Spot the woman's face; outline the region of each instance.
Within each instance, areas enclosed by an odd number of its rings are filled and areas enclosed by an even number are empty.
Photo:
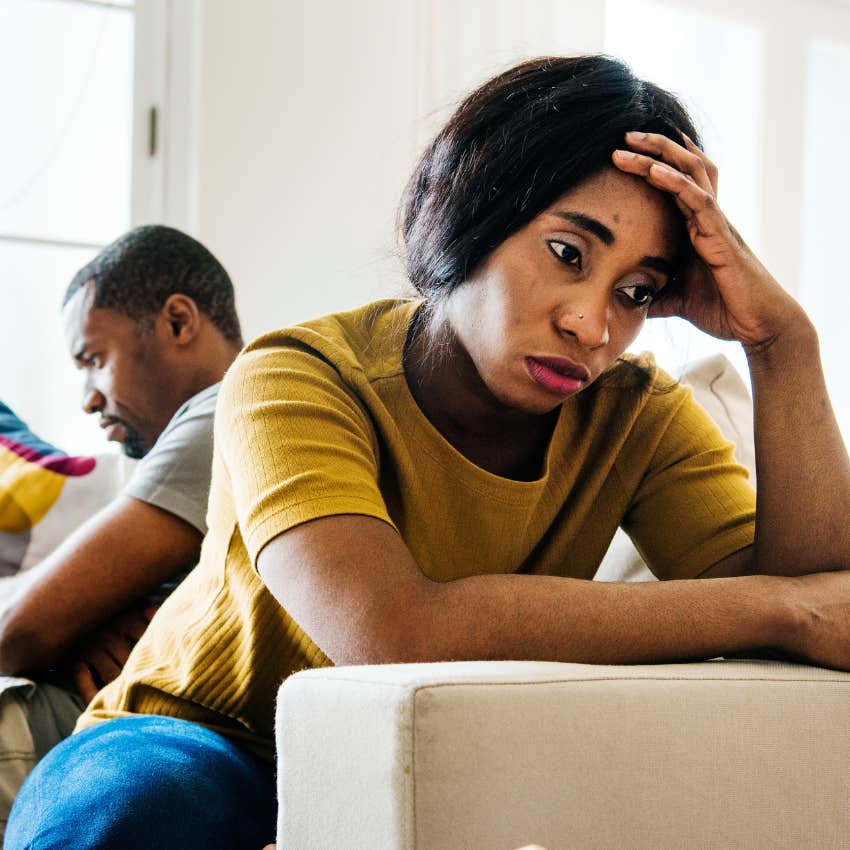
[[[672,275],[680,215],[669,198],[639,179],[610,167],[570,191],[493,251],[470,279],[453,292],[447,305],[449,323],[489,391],[505,406],[532,414],[544,414],[591,383],[623,353],[640,331],[653,296],[664,287]]]

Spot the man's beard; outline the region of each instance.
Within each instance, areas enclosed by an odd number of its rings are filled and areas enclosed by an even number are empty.
[[[121,423],[125,431],[125,436],[122,442],[122,449],[124,454],[130,458],[135,459],[141,459],[148,453],[149,447],[134,428],[122,420]]]

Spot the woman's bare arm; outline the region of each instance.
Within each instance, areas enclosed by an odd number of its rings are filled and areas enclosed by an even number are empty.
[[[475,576],[446,583],[431,582],[422,572],[396,531],[378,519],[357,516],[336,516],[308,522],[274,538],[259,554],[258,569],[264,581],[285,609],[335,664],[354,664],[479,659],[526,659],[608,664],[651,663],[704,659],[734,652],[775,649],[827,666],[850,670],[850,573],[828,573],[796,578],[757,576],[644,583],[605,583],[557,577],[504,574]]]
[[[748,353],[753,385],[757,474],[758,478],[756,556],[755,562],[761,571],[769,570],[776,575],[797,575],[815,571],[850,569],[850,461],[830,403],[821,366],[816,333],[807,322],[801,323],[795,330],[762,351]]]
[[[817,335],[808,323],[802,321],[794,335],[779,340],[766,350],[748,353],[753,386],[756,457],[758,479],[756,544],[711,567],[701,577],[756,573],[791,576],[818,572],[850,569],[850,523],[846,520],[850,498],[850,461],[829,400],[819,356]]]
[[[780,286],[743,241],[716,204],[717,168],[688,138],[680,145],[659,134],[629,134],[625,141],[636,150],[615,152],[614,164],[623,171],[644,177],[650,185],[670,193],[684,216],[695,253],[685,272],[683,286],[676,296],[652,304],[650,316],[680,315],[716,338],[739,340],[747,355],[753,385],[756,457],[758,483],[756,537],[746,572],[791,576],[823,571],[850,569],[850,525],[847,521],[847,508],[850,503],[850,461],[830,404],[820,360],[816,331],[800,305]],[[725,574],[732,565],[721,562],[709,576]]]

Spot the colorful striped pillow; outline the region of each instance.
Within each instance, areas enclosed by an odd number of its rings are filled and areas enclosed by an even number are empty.
[[[105,482],[103,474],[95,474],[103,459],[87,456],[71,456],[35,435],[9,407],[0,402],[0,575],[10,575],[28,567],[48,554],[73,530],[115,496],[120,483],[113,473]]]

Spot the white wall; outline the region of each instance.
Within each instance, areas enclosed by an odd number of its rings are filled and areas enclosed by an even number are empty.
[[[292,3],[273,0],[209,0],[204,9],[201,87],[198,235],[222,260],[237,286],[239,307],[247,336],[317,315],[353,306],[392,290],[397,268],[393,258],[394,209],[414,154],[416,56],[410,50],[414,22],[409,5],[391,0],[372,0],[366,3]]]
[[[850,66],[850,0],[491,0],[135,0],[135,108],[132,223],[166,221],[197,235],[221,256],[236,282],[246,336],[402,290],[404,283],[396,253],[394,219],[398,200],[416,155],[459,98],[477,82],[523,57],[613,49],[635,64],[636,70],[692,98],[721,169],[721,202],[783,284],[799,295],[820,329],[828,381],[846,433],[850,437],[850,380],[843,349],[846,292],[840,256],[849,190],[844,148]],[[103,440],[95,425],[76,411],[79,384],[62,347],[54,304],[71,274],[94,250],[14,245],[0,243],[7,290],[32,309],[7,311],[0,395],[47,437],[75,451],[101,450]],[[25,123],[13,108],[12,147],[38,152],[53,136]],[[108,158],[90,138],[87,143],[96,175],[117,198],[118,181],[103,169]],[[45,23],[31,34],[9,26],[9,37],[37,58]],[[147,114],[156,104],[162,133],[156,157],[147,156]],[[13,154],[5,160],[11,186],[32,169]],[[23,74],[25,102],[37,101],[48,109],[54,93],[40,99],[31,74]],[[69,219],[74,226],[105,204],[90,200]],[[96,241],[109,241],[128,225],[115,218]],[[74,180],[94,180],[79,157],[73,156]],[[42,392],[45,374],[57,384],[55,398]],[[702,351],[675,344],[676,360]],[[92,49],[97,69],[116,79]],[[56,191],[53,200],[67,206],[67,192]],[[748,59],[727,48],[744,45]],[[76,124],[89,127],[84,110]],[[80,44],[66,31],[66,45]]]
[[[197,149],[183,153],[183,162],[198,164],[184,186],[183,219],[167,203],[164,218],[191,231],[220,256],[235,281],[246,336],[405,290],[395,239],[395,213],[401,193],[416,156],[462,94],[478,82],[524,57],[612,50],[633,63],[636,70],[692,100],[712,155],[721,165],[721,203],[783,285],[800,297],[820,328],[830,388],[846,434],[850,435],[850,378],[843,366],[841,313],[836,307],[837,245],[823,246],[819,234],[844,216],[827,193],[804,191],[804,185],[844,187],[845,168],[839,144],[829,148],[829,161],[815,162],[810,152],[824,148],[811,133],[830,137],[827,126],[811,118],[812,74],[823,48],[850,57],[850,0],[567,0],[254,0],[169,0],[175,8],[198,7],[197,97],[186,100],[187,111],[198,113],[175,138],[197,139]],[[673,321],[651,324],[638,344],[654,348],[662,364],[675,373],[680,362],[723,346]],[[849,80],[843,78],[830,84],[825,102],[839,102]],[[723,349],[745,374],[747,368],[738,345]],[[175,168],[168,179],[179,182],[188,170]]]
[[[217,254],[233,277],[246,336],[402,291],[404,286],[395,238],[395,215],[400,196],[417,154],[457,98],[473,84],[524,55],[601,49],[603,3],[592,0],[327,0],[318,4],[281,0],[206,0],[203,6],[200,90],[197,236]]]

